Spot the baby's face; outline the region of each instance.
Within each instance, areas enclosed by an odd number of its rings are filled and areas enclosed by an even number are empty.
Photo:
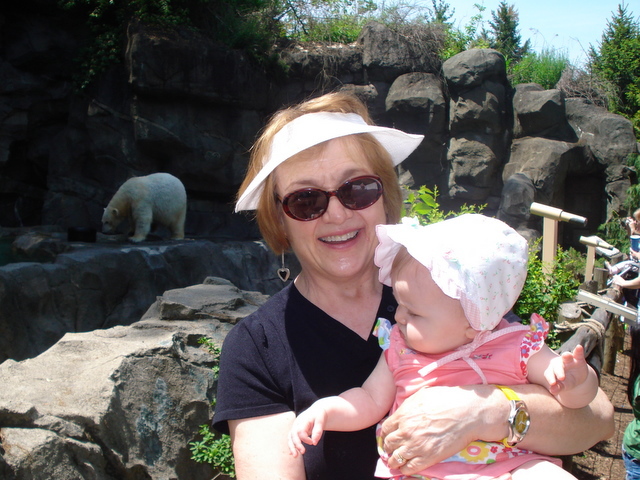
[[[470,342],[475,336],[477,332],[471,328],[464,314],[460,301],[446,296],[433,280],[428,269],[410,256],[408,260],[395,265],[391,275],[393,290],[398,303],[395,319],[408,346],[415,351],[431,354],[438,354],[448,352]]]

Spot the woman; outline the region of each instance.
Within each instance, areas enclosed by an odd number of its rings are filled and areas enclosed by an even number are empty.
[[[402,198],[394,168],[418,146],[422,137],[372,125],[365,106],[355,98],[341,94],[330,94],[276,113],[254,146],[247,174],[235,210],[256,210],[257,222],[266,241],[277,255],[291,248],[301,264],[301,275],[230,332],[222,349],[214,427],[231,433],[238,479],[372,479],[377,457],[373,427],[359,432],[327,432],[320,444],[309,449],[303,459],[289,455],[286,436],[296,415],[320,397],[334,395],[364,382],[379,360],[380,350],[372,333],[376,318],[392,320],[397,305],[390,289],[381,285],[373,259],[376,242],[375,225],[383,223],[398,223]],[[473,440],[500,441],[508,437],[511,403],[502,392],[489,384],[470,387],[437,387],[419,392],[382,425],[383,445],[390,457],[389,465],[408,475],[455,454]],[[583,410],[566,410],[540,386],[524,385],[514,388],[527,405],[533,420],[527,437],[521,432],[522,447],[548,454],[568,454],[581,451],[613,433],[613,409],[602,392]]]

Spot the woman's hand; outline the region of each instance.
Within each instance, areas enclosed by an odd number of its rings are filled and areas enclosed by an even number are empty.
[[[427,387],[413,394],[382,426],[383,447],[389,456],[389,467],[400,469],[404,475],[410,475],[441,461],[463,450],[470,442],[477,440],[500,442],[508,435],[507,419],[510,411],[509,403],[503,393],[492,385],[476,385],[461,387]],[[598,442],[612,436],[614,432],[613,406],[600,388],[595,399],[586,407],[575,409],[564,407],[542,386],[533,384],[511,386],[515,392],[526,404],[531,416],[531,427],[520,447],[548,455],[570,455],[586,450]],[[403,461],[398,463],[398,455]]]
[[[509,406],[503,394],[490,384],[460,387],[428,387],[420,390],[405,400],[398,410],[383,423],[382,434],[384,449],[389,456],[389,466],[401,470],[403,474],[410,475],[439,462],[459,452],[474,440],[481,439],[498,441],[507,436],[508,429],[506,420],[509,414]]]

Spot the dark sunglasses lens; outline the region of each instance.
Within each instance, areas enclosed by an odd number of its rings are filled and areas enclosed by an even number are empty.
[[[369,177],[365,177],[349,181],[338,189],[337,195],[343,205],[348,208],[354,210],[359,210],[369,207],[379,199],[383,192],[382,184],[375,178]]]
[[[322,215],[326,210],[328,204],[328,200],[326,195],[323,191],[314,189],[309,189],[291,193],[285,200],[288,213],[295,218],[301,220],[312,220]]]

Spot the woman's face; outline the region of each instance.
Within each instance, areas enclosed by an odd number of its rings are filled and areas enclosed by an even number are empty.
[[[287,237],[301,265],[304,276],[318,280],[327,279],[336,281],[350,279],[362,283],[370,275],[377,279],[377,269],[373,262],[374,250],[378,243],[374,227],[387,221],[382,197],[372,205],[362,210],[351,210],[343,206],[335,196],[330,198],[326,212],[318,218],[310,221],[298,221],[284,214],[280,206],[280,218]],[[352,139],[339,138],[329,141],[317,156],[286,161],[274,171],[276,191],[280,199],[293,191],[308,187],[313,187],[328,191],[337,190],[345,181],[358,176],[375,174],[364,156],[354,144]]]

